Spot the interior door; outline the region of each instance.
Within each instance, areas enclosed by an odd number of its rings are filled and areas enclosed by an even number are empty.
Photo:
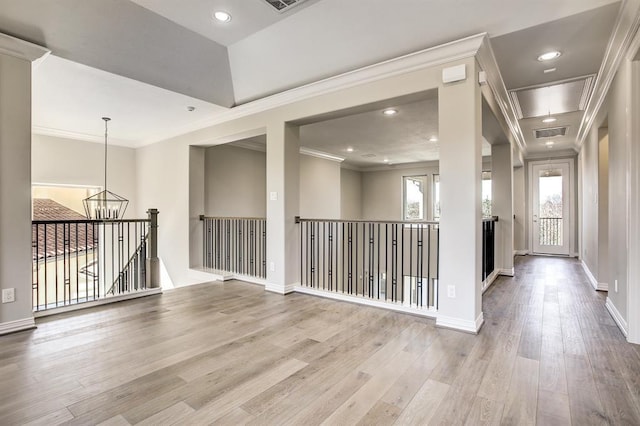
[[[532,226],[533,252],[539,254],[569,255],[570,245],[569,237],[570,223],[570,201],[569,192],[570,172],[569,163],[560,163],[533,165],[532,172],[533,185],[532,202]]]

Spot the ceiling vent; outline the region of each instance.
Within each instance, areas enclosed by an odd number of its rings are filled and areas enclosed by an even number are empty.
[[[556,128],[536,129],[535,132],[535,137],[539,139],[542,138],[549,138],[561,136],[565,136],[567,131],[567,127],[554,127]]]
[[[268,4],[278,11],[280,14],[288,10],[294,6],[304,2],[305,0],[263,0]]]

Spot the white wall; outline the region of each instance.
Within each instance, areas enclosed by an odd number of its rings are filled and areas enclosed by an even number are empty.
[[[64,185],[81,185],[99,187],[104,187],[104,144],[33,134],[32,139],[32,183],[38,183]],[[138,201],[136,183],[137,172],[136,167],[136,149],[117,146],[108,146],[108,180],[107,185],[109,190],[128,199],[129,203],[125,216],[127,218],[146,218],[146,209],[153,206],[140,206],[142,211],[138,212]]]
[[[339,219],[341,215],[341,171],[339,162],[332,161],[311,156],[300,155],[300,216],[304,218]]]
[[[341,219],[352,220],[362,220],[362,173],[358,171],[344,168],[342,168],[340,176],[341,186],[340,194],[341,198]]]
[[[218,145],[206,149],[205,160],[205,209],[204,214],[208,216],[237,217],[266,217],[266,153],[259,151],[228,145]]]
[[[602,283],[604,287],[608,288],[610,280],[609,273],[609,232],[608,228],[609,224],[609,215],[608,211],[609,207],[609,161],[608,154],[609,150],[608,135],[608,128],[599,129],[598,156],[598,274],[597,278],[599,283]]]
[[[514,224],[514,250],[517,252],[523,252],[528,250],[526,240],[526,219],[525,200],[526,196],[525,181],[525,167],[516,167],[513,171],[513,186],[513,193],[514,213],[515,217]]]

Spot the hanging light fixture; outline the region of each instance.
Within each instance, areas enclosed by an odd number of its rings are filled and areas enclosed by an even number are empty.
[[[94,220],[115,220],[123,217],[125,211],[128,205],[128,200],[107,190],[107,149],[108,127],[108,123],[111,119],[107,117],[103,117],[105,124],[104,162],[104,190],[94,195],[83,200],[83,202],[87,218]]]

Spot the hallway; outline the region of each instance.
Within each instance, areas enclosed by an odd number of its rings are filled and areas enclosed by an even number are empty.
[[[478,336],[437,328],[432,320],[298,294],[283,297],[263,291],[261,287],[238,282],[212,283],[167,291],[162,295],[41,319],[36,330],[0,337],[0,424],[152,424],[322,424],[542,424],[640,424],[640,347],[627,344],[604,307],[604,294],[593,292],[576,259],[525,256],[516,258],[516,278],[500,277],[484,296],[485,324]]]

